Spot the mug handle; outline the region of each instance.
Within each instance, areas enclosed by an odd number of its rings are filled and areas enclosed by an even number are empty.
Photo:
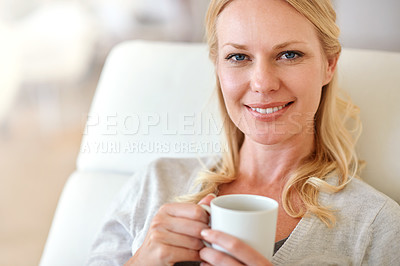
[[[211,218],[211,210],[210,206],[204,204],[200,204],[200,205],[210,216]],[[201,241],[203,242],[205,246],[212,248],[212,247],[211,243],[208,242],[204,240]]]

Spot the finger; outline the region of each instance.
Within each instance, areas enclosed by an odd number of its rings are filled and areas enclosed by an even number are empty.
[[[191,237],[183,234],[175,233],[164,229],[158,229],[157,232],[152,235],[152,239],[150,239],[154,242],[159,242],[166,245],[171,246],[182,248],[184,248],[197,251],[204,247],[204,243],[198,238]]]
[[[198,205],[207,205],[209,206],[211,202],[215,197],[216,199],[216,195],[212,193],[210,193],[198,202]]]
[[[246,264],[255,265],[272,265],[266,258],[250,246],[245,243],[239,239],[235,237],[225,233],[219,231],[208,229],[204,229],[201,233],[204,239],[209,242],[217,245],[223,248],[238,260]]]
[[[151,256],[155,258],[157,258],[162,261],[164,265],[172,265],[177,262],[188,261],[201,261],[200,256],[198,251],[193,250],[185,248],[173,246],[167,246],[169,245],[165,246],[161,246],[157,249],[153,251]]]
[[[209,229],[208,224],[201,222],[185,218],[166,216],[162,221],[162,223],[166,223],[165,224],[161,226],[172,232],[189,236],[194,237],[200,239],[202,239],[201,232],[202,230],[207,229]]]
[[[171,216],[185,218],[193,220],[196,220],[207,224],[209,220],[209,217],[205,210],[200,206],[195,204],[187,203],[172,203],[168,204],[162,205],[159,211],[161,213],[165,213]]]
[[[208,228],[208,224],[209,218],[205,212],[202,207],[192,204],[187,208],[185,205],[163,206],[164,210],[161,210],[158,215],[155,216],[152,222],[152,228],[164,228],[172,232],[183,234],[201,239],[202,238],[200,233],[204,229]],[[179,212],[184,213],[184,208],[188,209],[192,209],[190,211],[192,215],[186,213],[182,216],[174,216],[169,213],[174,213],[175,215]],[[176,209],[181,209],[180,211]]]
[[[245,265],[235,259],[231,256],[223,252],[219,251],[215,249],[206,247],[202,249],[199,253],[201,259],[207,263],[207,265],[231,266],[238,266]]]

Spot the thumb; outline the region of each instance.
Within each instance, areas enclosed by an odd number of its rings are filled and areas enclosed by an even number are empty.
[[[210,203],[213,199],[217,197],[215,194],[211,193],[210,193],[198,202],[199,205],[210,205]]]

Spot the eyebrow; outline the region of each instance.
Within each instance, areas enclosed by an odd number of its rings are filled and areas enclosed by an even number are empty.
[[[301,41],[293,40],[294,41],[289,41],[281,43],[282,44],[278,44],[274,46],[273,45],[273,50],[277,50],[282,49],[293,44],[306,44],[306,43]],[[248,47],[245,45],[234,43],[226,43],[221,47],[230,46],[231,46],[237,49],[246,50],[247,50]]]
[[[293,44],[307,44],[304,42],[295,40],[293,41],[288,41],[274,46],[273,49],[273,50],[277,50],[282,49]]]
[[[226,44],[222,45],[222,47],[229,46],[231,46],[237,49],[245,50],[248,48],[246,47],[248,46],[239,44],[233,43],[224,43]]]

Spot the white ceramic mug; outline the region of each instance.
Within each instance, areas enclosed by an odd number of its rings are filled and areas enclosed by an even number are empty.
[[[211,201],[211,207],[205,205],[201,205],[210,215],[212,229],[224,232],[240,239],[255,249],[265,257],[270,260],[272,259],[275,241],[275,236],[277,219],[278,205],[276,201],[270,198],[256,195],[238,194],[232,194],[217,197]],[[214,248],[230,254],[222,248],[216,245],[211,245]]]

